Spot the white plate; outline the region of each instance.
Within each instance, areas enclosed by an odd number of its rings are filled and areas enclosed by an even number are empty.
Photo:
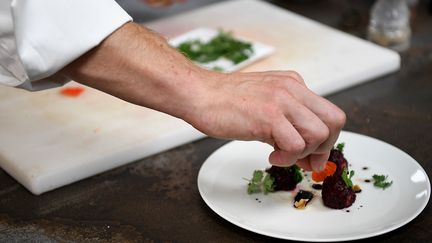
[[[234,32],[234,37],[237,39],[246,41],[252,43],[253,54],[246,60],[242,62],[234,65],[231,61],[223,59],[216,60],[216,61],[204,64],[200,63],[196,63],[199,65],[210,70],[216,67],[220,67],[223,68],[224,72],[233,72],[241,69],[249,65],[258,60],[268,56],[274,52],[274,47],[252,40],[247,40],[243,38],[236,36]],[[170,45],[176,47],[182,43],[186,41],[193,40],[200,40],[204,42],[208,42],[209,41],[218,34],[218,30],[209,28],[197,28],[183,34],[174,38],[169,40]],[[224,31],[229,31],[228,29]]]
[[[362,192],[357,194],[357,198],[354,204],[348,209],[338,210],[328,208],[323,205],[320,191],[315,191],[316,195],[305,210],[298,210],[293,207],[294,192],[279,192],[266,195],[260,194],[249,195],[246,193],[247,183],[243,178],[251,178],[253,170],[268,168],[267,157],[273,148],[266,144],[258,142],[232,142],[215,151],[204,163],[200,170],[198,177],[198,188],[203,199],[212,210],[225,219],[238,226],[257,233],[278,238],[305,241],[338,241],[359,239],[375,236],[391,231],[404,225],[414,219],[426,206],[430,196],[430,184],[428,176],[423,169],[412,157],[395,147],[379,140],[366,136],[344,131],[340,136],[338,142],[345,142],[345,156],[355,173],[353,182],[361,186]],[[363,180],[370,178],[374,174],[387,174],[393,182],[392,186],[385,190],[377,188]],[[312,183],[305,179],[298,188],[309,189]],[[368,167],[367,171],[362,167]]]

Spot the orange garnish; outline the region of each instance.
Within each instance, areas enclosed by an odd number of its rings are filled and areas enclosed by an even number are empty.
[[[334,174],[337,168],[337,166],[334,162],[328,161],[325,166],[325,168],[323,171],[317,172],[312,172],[312,179],[316,182],[320,182],[324,181],[325,178]]]
[[[60,91],[62,95],[73,97],[77,97],[78,96],[84,91],[84,88],[82,87],[68,87],[64,88]]]

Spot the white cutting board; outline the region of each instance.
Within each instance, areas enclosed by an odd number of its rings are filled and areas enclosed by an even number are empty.
[[[87,87],[82,95],[76,98],[59,95],[59,88],[33,93],[6,87],[0,87],[0,166],[34,194],[39,194],[133,161],[191,141],[204,136],[187,124],[173,117],[127,103]],[[222,28],[233,31],[235,35],[274,46],[277,50],[272,56],[247,67],[243,71],[250,71],[274,69],[295,69],[304,76],[308,86],[318,93],[324,95],[399,69],[399,54],[335,30],[295,14],[263,2],[252,0],[237,0],[224,2],[170,18],[148,23],[147,26],[170,38],[199,27]],[[78,86],[73,81],[69,86]]]

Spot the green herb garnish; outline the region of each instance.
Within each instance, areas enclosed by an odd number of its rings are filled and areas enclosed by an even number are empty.
[[[263,171],[259,170],[255,170],[253,173],[253,177],[252,178],[249,182],[247,191],[248,193],[249,194],[261,192],[261,183],[263,176]]]
[[[294,170],[294,179],[296,183],[300,183],[301,182],[303,178],[300,167],[296,165],[294,165],[289,167],[286,169],[290,169]]]
[[[235,64],[237,64],[249,58],[253,53],[252,44],[248,42],[241,41],[233,37],[231,33],[220,30],[217,36],[216,36],[208,42],[205,43],[199,40],[190,40],[182,43],[176,48],[181,52],[187,57],[193,61],[200,63],[207,63],[218,60],[220,58],[225,58],[231,61]]]
[[[263,184],[264,194],[266,194],[270,192],[273,192],[274,190],[275,185],[274,184],[275,179],[271,176],[268,174],[266,174],[265,178],[264,176]]]
[[[275,188],[274,181],[275,180],[273,177],[266,173],[264,177],[264,172],[261,170],[256,170],[253,172],[253,176],[251,180],[249,180],[247,191],[248,195],[249,194],[264,192],[264,194],[275,191],[274,190],[274,186]]]
[[[345,168],[342,172],[342,178],[347,186],[348,188],[352,188],[353,184],[352,180],[351,179],[354,175],[355,173],[352,169],[348,174],[348,170]]]
[[[265,194],[275,191],[276,184],[275,179],[271,174],[265,171],[261,170],[255,170],[251,180],[244,178],[249,182],[248,184],[247,193],[250,194],[263,192]],[[278,169],[285,170],[287,175],[292,176],[295,184],[299,183],[303,180],[303,176],[300,168],[296,165],[288,167],[282,167],[284,168],[278,167]]]
[[[388,176],[386,175],[380,175],[374,174],[372,177],[374,181],[374,186],[377,187],[382,188],[384,190],[392,185],[393,181],[388,182],[387,180]]]
[[[339,152],[343,153],[343,151],[345,144],[344,142],[340,143],[336,145],[336,150],[341,151]]]

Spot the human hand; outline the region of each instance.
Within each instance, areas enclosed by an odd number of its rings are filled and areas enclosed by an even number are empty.
[[[280,166],[289,166],[296,163],[304,169],[309,170],[321,171],[328,159],[329,153],[337,139],[346,119],[344,112],[327,100],[315,94],[307,88],[301,76],[295,72],[287,71],[272,71],[267,72],[224,74],[211,78],[207,78],[212,85],[205,98],[200,99],[202,104],[190,114],[189,122],[204,133],[214,137],[247,140],[260,140],[273,146],[274,150],[269,157],[270,164]]]

